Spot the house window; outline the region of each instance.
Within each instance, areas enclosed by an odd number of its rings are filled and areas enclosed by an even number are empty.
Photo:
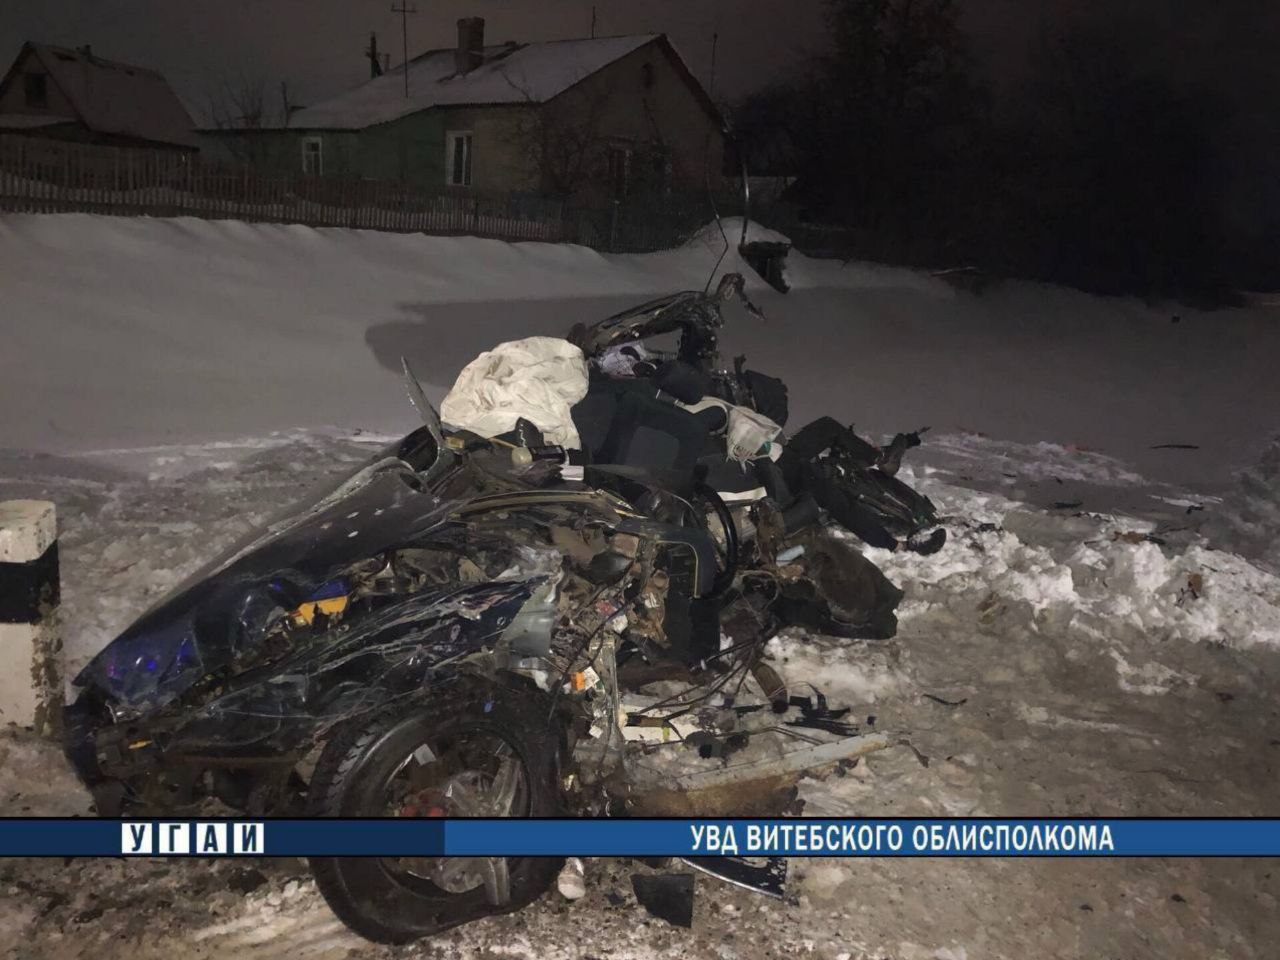
[[[25,102],[28,107],[46,107],[48,103],[47,76],[41,73],[28,73],[24,75],[25,93]]]
[[[305,175],[314,176],[321,176],[323,172],[323,162],[322,139],[318,137],[306,137],[302,141],[301,147],[302,151],[302,170]]]
[[[470,186],[472,182],[472,152],[473,134],[469,131],[451,131],[446,134],[446,184],[450,186]]]

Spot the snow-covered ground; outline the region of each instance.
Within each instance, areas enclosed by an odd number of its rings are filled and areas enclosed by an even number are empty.
[[[951,544],[934,558],[871,554],[906,590],[900,635],[892,642],[842,644],[788,632],[772,644],[777,665],[792,684],[818,679],[831,699],[850,704],[864,729],[890,732],[896,745],[839,774],[800,784],[806,813],[835,815],[1098,814],[1187,815],[1270,814],[1275,802],[1280,657],[1268,647],[1277,637],[1277,581],[1231,553],[1159,546],[1140,537],[1151,524],[1119,516],[1055,515],[1000,496],[972,491],[919,467],[917,480],[953,520]],[[791,901],[774,905],[700,877],[694,931],[680,931],[649,919],[633,901],[627,876],[643,867],[613,860],[589,863],[589,896],[570,906],[553,894],[517,916],[486,921],[401,952],[371,948],[345,933],[327,911],[299,863],[0,862],[0,943],[18,957],[450,957],[657,957],[674,953],[748,960],[779,956],[881,958],[1142,956],[1263,957],[1274,940],[1280,881],[1261,861],[903,861],[797,861]],[[301,431],[246,444],[152,450],[146,472],[128,471],[87,458],[36,457],[0,463],[0,496],[51,495],[62,510],[67,632],[76,664],[176,580],[309,486],[331,480],[370,453],[372,440]],[[0,814],[86,814],[90,803],[56,753],[14,730],[0,736]],[[1199,597],[1186,592],[1192,572],[1202,576]]]
[[[806,812],[837,814],[1274,814],[1280,749],[1280,526],[1280,388],[1267,367],[1280,344],[1275,315],[1237,310],[1205,315],[1013,283],[977,298],[908,271],[795,259],[786,297],[750,282],[768,323],[735,312],[722,343],[790,383],[796,422],[828,411],[878,432],[933,424],[924,448],[910,454],[910,475],[951,519],[952,541],[936,557],[869,553],[907,592],[895,641],[845,644],[787,633],[772,642],[778,665],[792,683],[814,679],[897,745],[836,776],[801,783]],[[72,669],[174,583],[263,518],[366,457],[377,442],[413,423],[395,372],[404,352],[440,397],[464,362],[497,340],[552,332],[673,288],[701,286],[719,250],[709,239],[670,254],[608,258],[577,248],[192,221],[0,216],[0,498],[43,495],[59,503],[67,642]],[[1280,876],[1264,861],[898,861],[797,862],[792,902],[770,905],[702,878],[694,931],[664,927],[635,907],[624,862],[591,863],[588,898],[570,906],[551,896],[518,916],[488,921],[400,952],[367,948],[333,922],[299,864],[0,862],[0,945],[16,956],[650,956],[925,958],[1128,956],[1265,957],[1277,939]],[[86,813],[89,803],[54,752],[11,730],[0,735],[0,815]]]
[[[653,295],[703,285],[723,248],[718,230],[708,229],[683,250],[640,256],[604,256],[582,247],[197,220],[70,216],[0,215],[0,324],[0,446],[58,452],[259,436],[273,430],[329,426],[392,430],[412,422],[396,384],[399,354],[407,354],[439,400],[463,364],[496,341],[518,334],[557,334]],[[1280,388],[1271,359],[1280,353],[1280,310],[1259,308],[1206,313],[1023,283],[1000,285],[980,297],[956,291],[941,280],[900,269],[792,256],[788,271],[795,289],[785,297],[768,288],[731,252],[722,267],[742,270],[769,321],[733,309],[723,340],[727,356],[738,353],[792,384],[796,419],[834,412],[876,432],[931,424],[937,433],[967,432],[1024,444],[1046,442],[1121,458],[1151,480],[1221,485],[1254,460],[1276,427]],[[1200,449],[1151,449],[1164,444],[1193,444]]]

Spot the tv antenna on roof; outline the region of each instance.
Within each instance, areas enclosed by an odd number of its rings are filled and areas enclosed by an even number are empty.
[[[407,15],[418,12],[416,6],[410,6],[406,0],[402,0],[399,6],[393,4],[390,10],[394,13],[400,13],[402,18],[403,69],[404,81],[404,88],[405,98],[409,96],[407,40]]]

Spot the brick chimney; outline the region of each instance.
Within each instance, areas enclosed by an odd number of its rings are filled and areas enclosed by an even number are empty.
[[[483,63],[484,33],[485,20],[481,17],[468,17],[457,20],[458,42],[455,53],[457,74],[465,74],[478,67]]]

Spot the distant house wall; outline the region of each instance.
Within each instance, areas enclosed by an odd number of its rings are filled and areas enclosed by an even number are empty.
[[[333,134],[331,139],[343,166],[333,172],[346,172],[369,179],[402,181],[416,188],[443,188],[443,168],[444,134],[441,119],[435,111],[426,110],[355,132]]]
[[[518,133],[526,126],[530,107],[495,107],[434,108],[357,131],[305,130],[206,131],[206,135],[226,145],[227,153],[257,169],[279,175],[300,175],[303,171],[303,144],[312,138],[320,140],[324,175],[405,182],[416,188],[438,191],[446,190],[446,144],[449,131],[470,131],[473,136],[472,176],[471,191],[489,193],[518,192],[537,188],[537,178]]]
[[[659,145],[669,167],[660,178],[665,189],[702,192],[709,176],[714,187],[720,185],[724,146],[719,120],[689,83],[683,68],[665,43],[656,41],[640,47],[543,104],[513,104],[431,108],[357,131],[310,130],[212,131],[239,158],[277,174],[298,175],[303,172],[303,142],[312,137],[322,142],[323,174],[405,182],[418,189],[489,194],[547,191],[563,193],[564,185],[555,185],[540,154],[540,141],[550,132],[563,131],[588,143],[583,161],[575,163],[568,193],[610,195],[615,189],[617,159],[610,152],[632,153],[631,192],[642,192],[654,171],[640,169]],[[448,133],[464,131],[472,134],[471,183],[467,188],[456,188],[445,180]]]
[[[530,139],[538,108],[534,105],[494,106],[440,108],[441,138],[438,151],[439,165],[437,187],[456,190],[446,182],[446,145],[448,132],[470,131],[473,137],[471,190],[481,193],[518,193],[536,191],[541,185]]]
[[[0,92],[0,114],[13,114],[64,117],[71,120],[78,119],[74,108],[46,71],[34,52],[29,50],[14,64],[11,80]],[[39,74],[46,77],[47,105],[43,107],[28,105],[26,98],[26,85],[24,77],[29,73]]]
[[[362,133],[355,131],[268,130],[203,130],[201,135],[221,145],[212,156],[246,164],[258,172],[276,176],[299,176],[304,173],[303,146],[309,140],[319,140],[321,145],[322,173],[327,176],[362,176],[359,143]]]
[[[323,174],[344,177],[369,177],[361,168],[360,142],[364,134],[358,131],[320,131],[293,137],[285,151],[284,160],[293,174],[303,173],[303,143],[318,136],[322,146]]]
[[[664,44],[653,41],[595,73],[550,102],[545,109],[561,114],[560,122],[594,123],[601,145],[644,147],[660,144],[665,145],[671,163],[670,184],[673,189],[704,190],[708,171],[714,187],[719,184],[725,146],[718,119],[711,115]],[[597,180],[608,180],[607,158],[601,158],[595,166]]]
[[[612,189],[609,147],[638,150],[664,144],[670,165],[667,183],[672,189],[703,191],[709,173],[713,186],[719,187],[725,149],[720,121],[692,87],[684,68],[665,41],[652,41],[594,73],[547,103],[438,108],[427,113],[441,117],[437,153],[441,161],[436,185],[445,189],[445,137],[450,130],[473,132],[472,191],[487,193],[550,190],[545,160],[540,159],[540,139],[563,129],[591,141],[588,157],[581,163],[571,191],[578,194],[609,193]]]
[[[260,130],[208,130],[203,134],[220,142],[231,157],[264,173],[282,176],[301,176],[304,172],[304,144],[313,140],[320,141],[323,175],[406,182],[418,188],[442,188],[444,183],[444,129],[438,112],[428,110],[360,130],[310,130],[306,129]]]

